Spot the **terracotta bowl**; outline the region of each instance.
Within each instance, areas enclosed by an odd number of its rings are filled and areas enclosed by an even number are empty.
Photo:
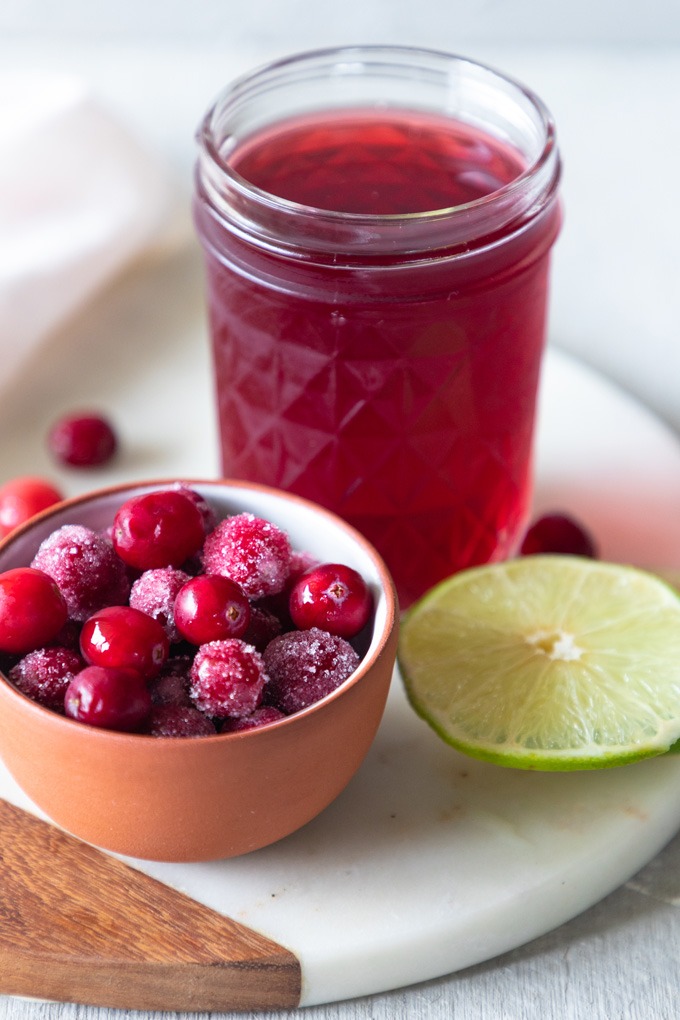
[[[188,482],[206,497],[222,516],[247,511],[271,520],[287,531],[294,547],[307,550],[324,560],[345,562],[361,572],[374,592],[375,612],[369,648],[356,672],[330,696],[298,713],[262,728],[199,738],[159,738],[106,731],[75,722],[39,706],[16,689],[0,673],[0,755],[22,790],[58,825],[89,843],[127,856],[168,861],[197,861],[235,856],[271,844],[304,825],[334,800],[352,778],[370,747],[382,715],[394,666],[397,636],[397,606],[392,580],[381,558],[362,536],[329,512],[302,499],[259,486],[230,481],[202,482]],[[65,523],[79,523],[97,529],[109,526],[118,507],[129,496],[168,485],[166,480],[102,490],[58,505],[38,516],[0,543],[0,572],[29,563],[42,539]]]

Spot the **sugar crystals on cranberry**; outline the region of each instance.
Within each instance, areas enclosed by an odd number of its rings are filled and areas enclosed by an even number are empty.
[[[126,604],[129,595],[130,584],[125,567],[106,538],[89,528],[78,524],[67,524],[50,534],[41,544],[31,564],[34,568],[44,571],[55,580],[67,604],[69,618],[81,622],[98,610],[108,606]]]
[[[264,663],[269,679],[267,687],[267,701],[288,715],[299,711],[327,696],[345,681],[358,667],[360,660],[356,651],[345,639],[316,628],[303,631],[292,631],[275,638],[264,651]]]
[[[249,598],[255,600],[281,592],[285,586],[291,567],[291,546],[287,535],[274,524],[250,513],[242,513],[222,520],[204,542],[203,562],[206,573],[221,574],[237,582]]]
[[[239,639],[225,639],[204,644],[198,649],[190,671],[191,687],[191,696],[196,706],[208,715],[215,717],[242,717],[251,714],[261,703],[267,677],[262,657],[255,649]]]

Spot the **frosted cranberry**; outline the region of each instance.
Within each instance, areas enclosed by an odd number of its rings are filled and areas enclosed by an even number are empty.
[[[124,565],[116,555],[111,545],[105,537],[83,525],[64,525],[46,538],[41,544],[32,562],[32,566],[49,574],[57,583],[66,601],[70,618],[82,622],[93,613],[107,605],[121,605],[127,602],[130,586]]]
[[[114,548],[122,560],[130,566],[143,570],[169,566],[179,567],[200,549],[205,535],[201,515],[193,500],[178,490],[160,490],[132,497],[121,506],[115,515],[112,536]]]
[[[58,645],[29,652],[9,671],[9,678],[16,687],[33,700],[50,709],[62,711],[64,706],[64,693],[73,676],[83,669],[84,663],[81,657],[73,650]]]
[[[49,482],[39,477],[22,476],[13,479],[0,486],[0,539],[41,511],[55,504],[63,499],[62,492]]]
[[[255,647],[258,651],[262,652],[273,638],[282,633],[284,627],[280,618],[266,607],[251,603],[250,612],[250,621],[248,627],[243,636],[243,640]]]
[[[192,705],[189,690],[189,672],[192,660],[190,657],[180,657],[176,659],[170,658],[163,666],[160,674],[148,681],[148,687],[154,705],[172,705],[188,707]],[[180,659],[185,661],[179,664]]]
[[[168,567],[145,571],[133,583],[130,594],[129,605],[152,617],[162,625],[173,644],[181,639],[175,623],[174,606],[177,594],[190,579],[190,575],[178,568]]]
[[[213,735],[217,732],[214,722],[196,708],[176,705],[153,706],[145,730],[149,735],[157,737],[196,737]]]
[[[309,552],[305,551],[294,550],[291,555],[290,568],[288,580],[288,587],[292,586],[298,578],[319,565],[319,559]]]
[[[267,705],[263,705],[248,716],[241,718],[225,719],[221,728],[223,732],[236,732],[260,727],[279,720],[285,718],[285,714],[273,706]]]
[[[243,513],[221,521],[205,541],[203,552],[203,562],[206,573],[219,574],[229,577],[240,585],[249,599],[259,599],[282,591],[289,575],[291,559],[291,546],[287,535],[272,523],[248,513]]]
[[[47,440],[48,448],[57,460],[70,466],[85,467],[99,466],[109,461],[117,450],[117,439],[115,431],[109,421],[98,413],[73,413],[60,418],[49,431]]]
[[[542,516],[534,522],[525,535],[520,551],[524,555],[547,553],[573,555],[594,558],[598,555],[596,545],[592,537],[583,525],[568,515],[555,513]]]
[[[304,630],[314,627],[345,637],[352,637],[361,631],[370,618],[372,607],[372,596],[364,579],[357,571],[343,564],[323,564],[302,575],[293,586],[289,600],[289,612],[295,626]]]
[[[187,496],[195,505],[199,511],[203,524],[204,532],[206,535],[216,527],[218,521],[216,512],[209,502],[198,492],[182,483],[178,483],[176,487],[178,491]]]
[[[292,550],[289,573],[284,586],[281,591],[264,599],[259,602],[260,606],[270,612],[281,621],[280,630],[290,630],[296,628],[289,613],[289,601],[290,591],[299,577],[313,567],[319,565],[319,561],[309,553]]]
[[[190,673],[192,698],[196,706],[211,717],[239,717],[251,714],[260,705],[266,680],[266,673],[261,655],[251,646],[239,639],[227,639],[208,643],[198,648]]]
[[[56,645],[67,648],[74,651],[78,651],[80,646],[80,634],[82,627],[81,623],[72,619],[67,619],[66,623],[59,631],[52,642]]]
[[[240,586],[230,579],[221,575],[203,574],[187,581],[177,595],[174,605],[174,618],[179,634],[192,644],[199,645],[227,638],[241,638],[249,625],[251,611],[249,602]]]
[[[71,680],[65,692],[64,705],[66,716],[92,726],[121,731],[135,731],[141,726],[151,710],[151,699],[143,679],[139,674],[131,670],[94,665],[86,667]]]
[[[264,652],[264,661],[269,680],[267,687],[267,701],[287,715],[298,711],[318,701],[332,692],[354,672],[360,661],[358,654],[345,639],[316,628],[303,631],[294,631],[279,636],[272,641]]]
[[[30,567],[14,568],[0,575],[0,652],[22,655],[48,644],[65,624],[67,617],[67,606],[63,596],[54,580],[44,572]]]
[[[133,670],[145,678],[157,675],[168,657],[169,641],[161,624],[146,614],[128,606],[116,606],[103,609],[89,618],[83,625],[80,640],[81,655],[91,665]]]

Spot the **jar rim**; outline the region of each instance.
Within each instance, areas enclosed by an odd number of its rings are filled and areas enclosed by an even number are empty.
[[[515,220],[520,225],[540,211],[554,195],[561,171],[554,120],[546,105],[534,91],[516,79],[487,64],[460,55],[419,47],[370,44],[303,51],[269,62],[237,78],[218,95],[200,122],[196,135],[199,151],[196,174],[199,190],[215,214],[243,236],[256,237],[266,247],[290,247],[282,235],[298,225],[307,240],[315,242],[320,251],[339,244],[377,252],[393,250],[397,241],[402,250],[417,252],[437,247],[437,233],[447,237],[445,248],[457,242],[450,232],[451,222],[460,221],[467,239],[487,235]],[[270,93],[291,75],[308,73],[310,77],[332,67],[344,67],[343,74],[356,74],[359,68],[391,69],[393,76],[398,68],[443,80],[454,66],[514,94],[514,101],[532,113],[541,140],[535,153],[516,177],[489,193],[457,205],[406,213],[381,213],[347,212],[305,204],[280,197],[248,181],[224,157],[224,141],[220,135],[225,117],[259,89]],[[395,104],[393,110],[416,110],[425,108]],[[310,108],[312,112],[329,108],[325,103]],[[364,103],[366,110],[374,109],[374,103]],[[287,231],[276,229],[286,221]]]

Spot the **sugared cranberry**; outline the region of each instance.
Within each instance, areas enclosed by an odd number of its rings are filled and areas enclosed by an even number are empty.
[[[149,735],[157,737],[196,737],[213,735],[217,732],[214,722],[196,708],[176,705],[153,706],[145,728]]]
[[[290,570],[288,580],[288,586],[291,587],[299,577],[320,565],[318,557],[307,551],[293,550],[290,563]]]
[[[78,673],[68,685],[64,698],[66,716],[92,726],[121,731],[135,731],[141,726],[151,710],[151,699],[144,681],[139,674],[131,670],[110,667],[88,666]]]
[[[543,515],[534,522],[525,535],[521,548],[522,555],[543,554],[552,553],[597,558],[598,552],[594,540],[585,527],[569,515],[558,513]]]
[[[64,706],[64,693],[73,676],[83,669],[84,663],[81,657],[73,650],[57,645],[29,652],[9,671],[9,678],[16,687],[33,700],[52,710],[62,711]]]
[[[46,538],[41,544],[32,562],[32,566],[50,575],[57,583],[66,601],[69,617],[82,622],[93,613],[106,606],[123,604],[127,602],[130,586],[124,565],[116,555],[111,545],[105,537],[83,525],[64,525]]]
[[[289,612],[295,627],[305,630],[315,627],[343,637],[352,637],[361,631],[369,619],[372,608],[372,596],[362,576],[355,570],[346,565],[330,563],[321,565],[302,575],[293,586],[289,601]]]
[[[61,491],[45,479],[32,476],[21,476],[10,480],[0,487],[0,539],[41,511],[64,499]]]
[[[67,619],[66,623],[59,631],[52,642],[56,645],[62,646],[74,651],[79,651],[80,643],[80,633],[83,625],[78,621],[71,619]]]
[[[206,573],[221,574],[237,582],[242,588],[249,599],[259,599],[282,591],[289,575],[291,559],[291,546],[287,535],[272,523],[247,512],[224,519],[206,539],[203,551],[203,562]]]
[[[354,672],[360,661],[358,654],[345,639],[316,628],[303,631],[292,631],[275,638],[264,651],[264,661],[269,680],[266,693],[267,701],[288,715],[298,711],[318,701],[332,692]]]
[[[200,493],[183,483],[178,483],[175,489],[185,495],[195,504],[201,515],[204,531],[206,535],[216,527],[218,521],[216,512],[209,502]]]
[[[250,621],[248,627],[243,636],[243,640],[255,647],[258,651],[262,652],[273,638],[279,635],[284,629],[283,623],[278,616],[263,605],[251,604],[250,611]]]
[[[177,594],[190,579],[190,575],[178,568],[168,567],[145,571],[132,585],[128,604],[154,618],[163,626],[171,643],[175,643],[180,640],[180,635],[175,623],[174,606]]]
[[[188,707],[192,705],[189,690],[189,672],[191,665],[192,657],[186,656],[170,657],[163,666],[160,673],[148,681],[148,686],[154,705],[172,705]]]
[[[43,571],[29,567],[22,567],[9,570],[0,575],[0,652],[22,655],[48,644],[62,628],[68,618],[66,602],[55,580]]]
[[[179,634],[194,645],[201,645],[213,641],[229,638],[239,638],[243,636],[249,624],[251,613],[250,604],[243,591],[237,583],[221,575],[203,574],[187,581],[177,594],[174,605],[174,619]]]
[[[278,709],[270,705],[263,705],[248,716],[241,718],[233,718],[224,720],[221,728],[222,732],[236,732],[249,729],[257,728],[279,720],[285,718],[285,715]]]
[[[113,545],[121,559],[130,566],[143,570],[169,566],[179,567],[199,550],[205,536],[201,514],[193,500],[178,489],[155,491],[130,498],[119,509],[115,516],[112,534]]]
[[[117,436],[110,422],[99,413],[81,412],[66,415],[59,419],[49,431],[47,441],[49,450],[59,462],[75,467],[92,467],[105,464],[112,458],[117,448]]]
[[[84,623],[80,638],[81,654],[90,665],[132,670],[146,678],[157,675],[168,657],[169,641],[162,625],[148,615],[128,606],[113,606],[104,609],[93,615]]]
[[[266,674],[262,657],[255,649],[239,639],[226,639],[205,644],[198,649],[191,670],[191,695],[195,705],[209,716],[218,717],[239,717],[249,715],[260,705],[266,679]]]

